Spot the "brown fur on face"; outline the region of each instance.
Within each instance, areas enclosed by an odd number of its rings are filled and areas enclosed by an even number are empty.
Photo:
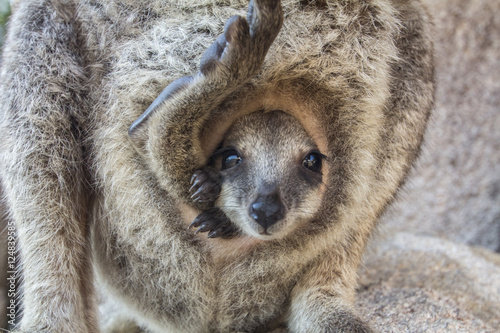
[[[139,0],[28,0],[16,4],[4,50],[0,82],[1,128],[0,170],[11,215],[17,226],[24,273],[24,316],[18,330],[22,332],[99,332],[93,280],[95,276],[105,296],[124,310],[129,325],[133,321],[154,332],[262,332],[285,326],[291,332],[370,331],[352,309],[356,269],[368,238],[383,210],[395,195],[417,155],[433,100],[433,66],[428,17],[418,1],[292,1],[255,0],[250,7],[247,1],[231,1],[229,7],[212,0]],[[283,110],[299,122],[286,125],[286,129],[302,128],[298,139],[309,138],[329,160],[323,173],[324,193],[318,192],[314,218],[301,217],[301,222],[275,239],[261,241],[245,236],[229,240],[207,240],[187,229],[185,217],[198,208],[188,196],[192,172],[207,165],[209,156],[236,120],[257,110]],[[163,98],[140,123],[134,123],[168,84],[183,76],[194,76],[179,89]],[[286,130],[274,133],[281,142],[287,142]],[[290,170],[277,163],[277,174]],[[201,56],[209,48],[209,56]]]
[[[310,171],[303,166],[303,161],[311,152],[318,151],[317,146],[307,134],[297,120],[281,111],[274,111],[266,113],[257,112],[236,121],[228,131],[222,144],[223,149],[229,147],[233,148],[241,154],[241,162],[236,166],[230,169],[220,171],[223,179],[221,195],[217,203],[231,220],[245,233],[257,238],[274,239],[289,233],[302,222],[312,220],[321,203],[324,189],[322,169],[317,172]],[[260,195],[275,192],[277,199],[283,207],[283,217],[275,224],[265,230],[252,218],[250,213],[252,204]],[[218,169],[220,170],[221,156],[218,157]]]

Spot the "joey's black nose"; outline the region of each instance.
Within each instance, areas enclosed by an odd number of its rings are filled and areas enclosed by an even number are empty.
[[[284,217],[284,206],[280,198],[278,193],[268,194],[259,196],[250,206],[250,216],[260,225],[266,229],[268,228]]]

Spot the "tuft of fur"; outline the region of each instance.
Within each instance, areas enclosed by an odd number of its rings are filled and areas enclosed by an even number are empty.
[[[247,17],[247,1],[221,1],[33,0],[16,3],[3,55],[0,95],[1,134],[0,168],[10,213],[17,226],[24,273],[24,313],[19,332],[99,332],[93,278],[97,278],[105,296],[127,309],[128,320],[153,332],[262,332],[285,326],[288,332],[371,331],[357,316],[353,304],[357,268],[363,250],[378,218],[400,187],[418,153],[433,99],[433,69],[429,18],[418,1],[380,0],[356,1],[282,1],[282,13],[279,1],[255,0]],[[228,240],[209,240],[186,229],[199,210],[188,198],[189,180],[194,171],[203,166],[235,120],[259,110],[282,110],[297,120],[320,151],[330,158],[323,176],[325,188],[320,205],[311,219],[278,239],[263,242],[247,234]],[[202,70],[177,93],[165,101],[140,125],[137,137],[128,138],[128,129],[169,83],[180,77],[196,74],[203,53],[221,33],[227,37],[226,51],[213,63],[202,60]],[[229,22],[224,33],[224,23],[234,14],[248,18]]]

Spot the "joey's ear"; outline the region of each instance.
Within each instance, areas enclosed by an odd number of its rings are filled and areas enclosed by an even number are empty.
[[[148,123],[150,119],[152,114],[167,100],[173,96],[180,91],[186,88],[193,80],[193,76],[185,76],[171,82],[160,94],[145,111],[140,117],[135,120],[129,128],[128,133],[129,137],[136,147],[140,147],[144,145],[148,138],[148,129],[149,125]]]

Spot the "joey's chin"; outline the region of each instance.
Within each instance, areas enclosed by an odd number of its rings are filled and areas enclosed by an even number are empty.
[[[288,224],[286,219],[276,222],[276,224],[271,226],[268,228],[264,228],[258,224],[250,218],[240,223],[241,228],[245,234],[260,240],[269,241],[279,239],[284,237],[294,230],[293,226],[289,222]]]
[[[273,233],[266,230],[256,230],[252,228],[245,228],[244,231],[246,234],[257,239],[265,241],[269,241],[281,238],[287,233],[279,232]]]

